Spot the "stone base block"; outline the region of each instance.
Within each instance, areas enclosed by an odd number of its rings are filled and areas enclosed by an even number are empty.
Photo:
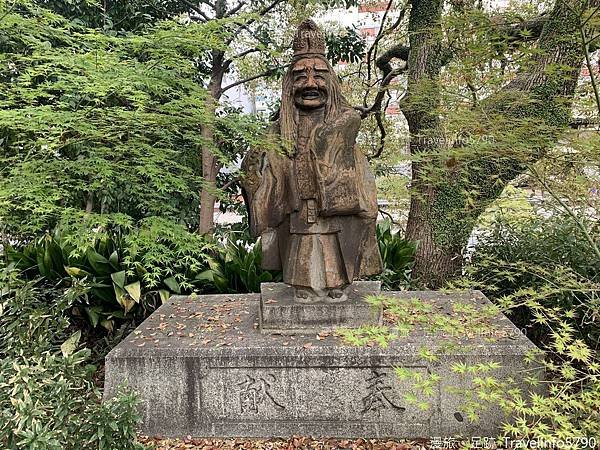
[[[259,322],[261,331],[269,333],[293,334],[331,330],[336,327],[357,327],[363,325],[380,325],[382,320],[382,308],[368,304],[365,300],[367,296],[381,294],[381,283],[376,281],[361,281],[352,283],[345,291],[348,300],[340,303],[331,303],[323,302],[305,304],[294,301],[294,289],[290,286],[283,283],[262,283],[261,288]]]
[[[523,357],[535,347],[503,315],[497,315],[490,323],[489,332],[458,336],[453,350],[449,351],[445,337],[417,327],[384,347],[371,343],[361,346],[351,346],[333,333],[294,335],[261,334],[258,328],[259,294],[172,297],[106,357],[105,399],[115,395],[120,385],[125,383],[139,394],[141,418],[140,432],[147,435],[169,437],[288,437],[292,435],[308,435],[316,437],[377,438],[404,438],[462,436],[496,436],[506,418],[498,406],[479,400],[473,378],[457,368],[495,362],[483,375],[529,389],[523,380],[533,373]],[[415,307],[414,298],[427,305],[429,314],[448,314],[449,319],[456,316],[451,305],[460,305],[459,311],[491,309],[489,302],[479,291],[449,294],[434,292],[386,292],[412,312]],[[468,415],[475,401],[479,422],[469,422]],[[418,388],[418,381],[435,379],[429,389]],[[384,312],[384,326],[391,326],[391,312]],[[464,396],[471,396],[470,408]]]

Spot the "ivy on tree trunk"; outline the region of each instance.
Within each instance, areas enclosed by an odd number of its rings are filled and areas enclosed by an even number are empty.
[[[572,102],[583,57],[580,34],[581,18],[586,9],[600,5],[600,0],[557,0],[543,25],[532,61],[521,68],[514,79],[478,105],[481,117],[478,127],[491,130],[493,142],[484,154],[464,152],[462,158],[450,157],[439,108],[441,101],[440,73],[448,55],[443,40],[441,25],[443,3],[439,0],[412,0],[409,24],[408,84],[402,110],[408,121],[413,165],[411,200],[406,237],[419,242],[413,274],[425,285],[435,288],[460,273],[465,248],[477,219],[487,206],[500,195],[506,185],[544,155],[545,151],[555,144],[561,132],[569,123]],[[498,131],[492,120],[499,116],[512,127],[510,138]],[[513,152],[515,135],[522,140]]]

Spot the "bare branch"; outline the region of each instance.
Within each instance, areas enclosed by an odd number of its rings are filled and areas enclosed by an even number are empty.
[[[385,95],[388,90],[388,87],[391,81],[397,76],[406,70],[406,65],[403,67],[394,69],[385,76],[381,82],[376,96],[373,103],[370,107],[355,107],[361,114],[361,118],[364,119],[370,114],[374,112],[379,112]]]
[[[384,28],[386,19],[393,2],[393,0],[389,0],[385,11],[381,20],[381,24],[377,35],[374,41],[370,47],[367,53],[367,80],[371,80],[371,68],[372,54],[376,49],[379,42],[383,35]]]
[[[390,222],[395,225],[399,226],[401,224],[394,220],[392,215],[380,207],[379,206],[378,211],[383,217],[385,217],[389,218]]]
[[[271,75],[277,71],[288,66],[287,64],[285,65],[277,66],[269,69],[256,75],[237,81],[226,86],[220,89],[221,94],[230,89],[239,85],[264,77]]]
[[[223,191],[224,191],[233,185],[239,183],[240,179],[241,178],[237,177],[229,181],[219,188]]]
[[[364,106],[356,107],[354,108],[361,112],[361,118],[365,118],[371,113],[380,111],[385,94],[388,90],[388,86],[395,77],[407,70],[407,63],[409,51],[409,47],[402,45],[396,45],[388,50],[377,59],[376,64],[379,69],[383,72],[383,79],[382,79],[376,96],[373,103],[370,107],[366,106],[366,100]],[[393,68],[390,62],[395,58],[399,59],[401,62],[399,67]]]
[[[237,5],[230,10],[225,13],[225,17],[230,17],[236,14],[246,3],[245,1],[239,1]]]
[[[258,17],[263,17],[274,9],[278,5],[284,2],[284,0],[273,0],[271,3],[261,10],[257,12]],[[256,15],[255,17],[251,17],[245,22],[241,24],[233,31],[231,40],[243,29],[247,29],[248,26],[257,20]]]
[[[390,0],[381,21],[381,25],[378,33],[373,43],[368,50],[366,58],[367,66],[367,85],[371,78],[371,65],[373,60],[375,60],[377,66],[377,54],[379,41],[386,35],[390,33],[398,27],[402,21],[405,15],[407,8],[406,4],[401,11],[397,19],[389,28],[385,29],[384,27],[387,16],[392,4],[392,0]],[[367,90],[363,98],[363,106],[367,109],[367,98],[370,90]],[[384,71],[384,78],[391,70],[391,66],[388,71]]]
[[[386,132],[385,128],[383,124],[383,112],[379,111],[375,116],[377,125],[380,133],[380,141],[379,146],[375,154],[368,157],[369,160],[380,157],[384,149],[385,145]]]
[[[242,58],[247,55],[252,53],[259,52],[262,50],[259,48],[251,48],[231,57],[231,59],[238,59]]]
[[[210,19],[201,9],[199,6],[188,0],[180,0],[181,2],[201,17],[202,17],[204,21],[209,21]]]

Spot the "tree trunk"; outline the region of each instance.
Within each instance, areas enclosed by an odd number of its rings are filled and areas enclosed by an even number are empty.
[[[206,102],[207,112],[211,115],[212,119],[210,123],[203,124],[201,128],[202,135],[206,143],[201,150],[203,186],[200,197],[200,211],[198,231],[201,234],[209,234],[213,232],[214,228],[214,208],[216,200],[216,179],[221,167],[221,166],[214,153],[213,146],[217,144],[214,141],[214,136],[215,112],[221,96],[222,83],[225,70],[224,63],[224,53],[221,51],[213,51],[213,59],[211,78],[208,86],[209,96]]]
[[[209,96],[206,103],[207,111],[211,117],[209,123],[203,124],[201,130],[205,143],[201,151],[202,165],[202,175],[204,182],[200,196],[200,210],[198,232],[202,234],[211,234],[214,229],[214,208],[216,200],[216,179],[221,167],[215,155],[214,149],[217,144],[214,140],[214,128],[216,120],[216,109],[222,94],[223,77],[229,65],[225,61],[225,52],[221,50],[213,50],[211,56],[211,75],[208,86]],[[226,0],[215,0],[211,6],[214,10],[216,19],[222,19],[226,12]]]
[[[515,79],[499,92],[482,103],[482,123],[489,114],[498,113],[517,119],[536,119],[555,130],[540,146],[539,138],[524,158],[490,160],[489,154],[484,163],[467,173],[460,161],[451,165],[438,153],[444,151],[445,142],[437,110],[440,98],[439,83],[441,44],[441,33],[435,33],[442,13],[439,0],[413,0],[409,25],[410,47],[408,70],[407,106],[402,108],[408,122],[411,136],[410,147],[414,158],[413,167],[411,202],[407,227],[407,238],[419,241],[413,274],[424,285],[436,289],[460,272],[468,239],[479,216],[489,204],[499,196],[507,183],[541,157],[559,136],[559,132],[568,125],[571,105],[583,56],[579,36],[579,15],[587,6],[596,6],[600,0],[591,0],[594,5],[578,0],[557,0],[541,33],[533,63],[522,69]],[[467,199],[467,192],[477,192],[474,198]],[[411,101],[416,92],[422,101]],[[523,96],[531,100],[523,107]],[[520,106],[515,106],[514,99],[521,99]],[[424,84],[427,96],[421,93]],[[502,146],[502,134],[497,145]]]
[[[438,155],[444,151],[445,137],[440,118],[439,109],[441,101],[440,89],[438,80],[442,65],[441,31],[440,26],[443,4],[443,0],[412,0],[410,20],[408,25],[410,49],[408,57],[407,90],[402,109],[407,120],[410,134],[410,150],[414,160],[412,166],[411,202],[406,234],[408,239],[419,241],[413,274],[425,284],[434,287],[440,285],[439,277],[444,278],[455,272],[460,266],[460,261],[450,247],[440,244],[436,236],[438,226],[432,210],[438,197],[443,194],[429,181],[431,177],[432,159],[438,159]]]

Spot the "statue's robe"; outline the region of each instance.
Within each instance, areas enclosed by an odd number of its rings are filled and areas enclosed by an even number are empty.
[[[318,122],[311,124],[310,118],[301,118],[294,155],[289,157],[282,151],[252,149],[241,164],[245,175],[243,182],[244,194],[249,214],[250,230],[254,237],[261,236],[263,255],[262,264],[264,269],[283,270],[283,281],[291,285],[309,287],[317,291],[345,286],[356,279],[379,273],[382,265],[375,234],[377,210],[375,181],[365,157],[354,145],[361,121],[358,113],[348,106],[330,123]],[[275,123],[273,132],[278,133],[278,125]]]

